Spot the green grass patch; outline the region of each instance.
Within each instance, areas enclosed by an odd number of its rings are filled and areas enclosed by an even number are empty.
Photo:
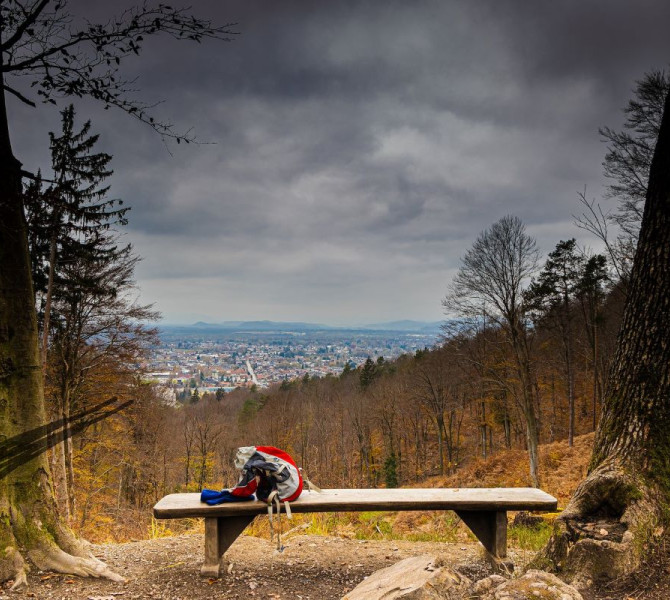
[[[508,529],[508,544],[519,549],[532,551],[536,552],[543,548],[548,541],[552,533],[553,529],[551,525],[545,521],[535,526],[510,526]]]

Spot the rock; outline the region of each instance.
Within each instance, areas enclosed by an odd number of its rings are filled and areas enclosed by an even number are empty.
[[[500,575],[495,574],[478,581],[473,585],[472,590],[473,594],[477,597],[483,596],[487,593],[496,588],[507,581],[505,578]]]
[[[472,587],[473,596],[469,596],[481,600],[532,600],[536,598],[540,600],[583,600],[582,595],[573,587],[563,582],[555,576],[543,571],[531,570],[519,578],[507,580],[499,585],[495,585],[494,578],[499,577],[494,575],[478,582]]]
[[[469,579],[444,566],[438,566],[439,562],[435,556],[423,555],[403,560],[391,566],[376,572],[362,582],[350,592],[344,596],[342,600],[391,600],[397,599],[408,600],[460,600],[467,597],[471,584]]]

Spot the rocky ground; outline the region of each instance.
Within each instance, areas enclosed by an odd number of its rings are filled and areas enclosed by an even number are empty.
[[[322,600],[339,599],[372,573],[406,558],[423,554],[439,555],[442,563],[451,567],[475,581],[485,577],[492,572],[478,543],[453,543],[361,540],[309,535],[297,535],[285,540],[285,550],[278,554],[270,540],[242,535],[225,555],[224,574],[220,579],[204,579],[198,574],[203,557],[203,534],[194,534],[120,544],[94,545],[94,554],[127,579],[126,584],[33,571],[29,576],[29,587],[18,592],[9,592],[10,582],[0,586],[0,600],[16,600],[30,598],[53,600],[120,600],[143,599],[196,600],[256,598],[266,600]],[[631,578],[602,587],[597,593],[584,593],[584,600],[667,600],[670,596],[670,562],[665,548],[657,557],[652,557],[644,571]],[[531,555],[510,549],[510,558],[518,565],[528,561]]]
[[[29,575],[29,588],[11,594],[6,586],[0,589],[0,600],[16,600],[25,598],[81,600],[125,600],[151,598],[182,600],[253,598],[273,600],[321,600],[338,599],[375,571],[408,557],[420,554],[441,554],[446,562],[473,579],[484,578],[490,571],[478,544],[452,544],[419,542],[359,540],[307,535],[294,536],[285,541],[285,550],[279,554],[269,540],[246,536],[239,538],[226,555],[225,574],[219,579],[204,579],[198,574],[203,557],[203,535],[185,535],[174,537],[128,543],[93,546],[93,553],[128,580],[125,584],[46,573],[34,572]]]

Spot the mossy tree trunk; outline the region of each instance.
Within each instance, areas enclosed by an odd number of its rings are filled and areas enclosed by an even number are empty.
[[[30,266],[26,227],[22,204],[21,179],[21,165],[12,152],[5,103],[4,92],[0,87],[0,443],[3,449],[0,478],[0,581],[14,578],[16,588],[25,582],[26,557],[39,568],[84,575],[92,575],[123,579],[112,573],[99,561],[89,556],[84,547],[62,523],[57,513],[47,456],[46,418],[36,316]],[[23,462],[15,460],[15,452],[24,448],[12,448],[12,439],[31,430],[45,433],[37,436],[32,458]]]
[[[538,560],[550,563],[553,568],[586,585],[597,579],[621,576],[637,568],[642,554],[667,525],[670,518],[670,125],[670,96],[668,96],[651,168],[647,195],[636,256],[634,260],[617,348],[604,395],[602,419],[598,428],[588,476],[581,484],[558,522],[554,535]]]

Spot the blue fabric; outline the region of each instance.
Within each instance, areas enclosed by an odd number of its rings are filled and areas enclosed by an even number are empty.
[[[215,505],[227,502],[235,502],[255,500],[255,496],[240,497],[232,495],[229,490],[225,489],[220,491],[207,489],[203,489],[201,493],[201,501],[209,505]]]

